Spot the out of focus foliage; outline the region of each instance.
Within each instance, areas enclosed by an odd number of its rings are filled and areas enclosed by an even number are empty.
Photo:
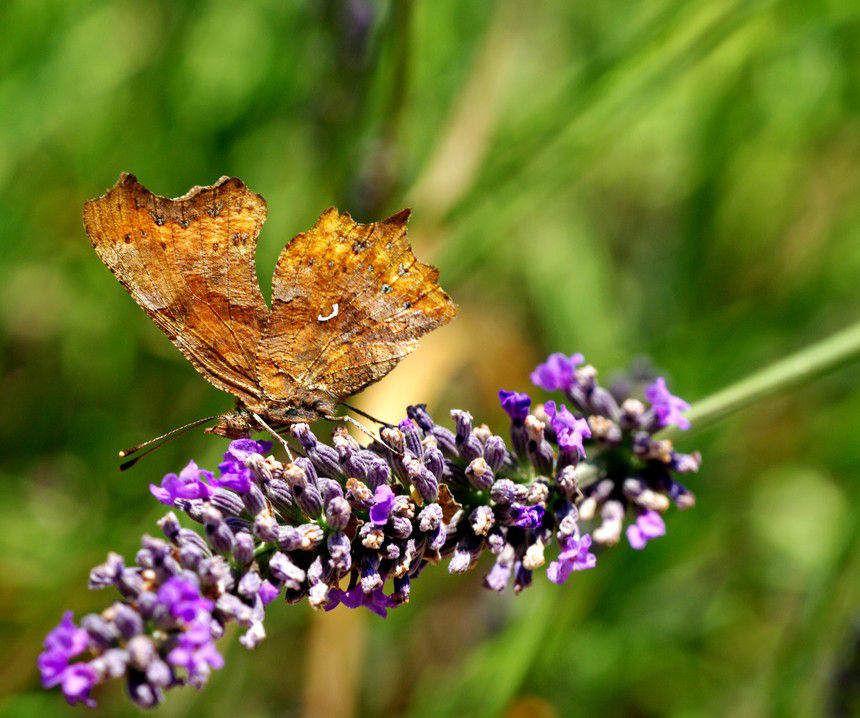
[[[497,387],[526,389],[529,367],[549,350],[582,351],[598,366],[618,366],[643,353],[668,372],[676,392],[692,401],[856,318],[860,305],[860,6],[841,0],[722,0],[516,3],[449,0],[301,2],[8,0],[0,5],[0,358],[2,365],[0,544],[0,712],[17,716],[66,715],[60,696],[40,692],[34,663],[41,638],[68,605],[79,612],[101,608],[102,597],[86,592],[86,572],[112,548],[129,555],[160,513],[145,485],[194,456],[214,463],[224,444],[196,432],[176,441],[121,478],[116,471],[116,449],[231,404],[192,370],[99,263],[81,228],[80,206],[129,169],[156,192],[173,195],[232,173],[268,198],[269,214],[257,258],[265,294],[278,250],[332,203],[367,221],[410,205],[415,251],[441,266],[443,285],[462,305],[461,317],[426,344],[433,372],[409,370],[411,358],[390,377],[386,407],[424,399],[440,414],[452,405],[467,408],[498,428],[505,424],[493,398]],[[314,686],[322,684],[342,715],[678,716],[857,713],[860,664],[860,508],[860,371],[857,367],[763,405],[682,444],[702,445],[705,466],[692,485],[700,500],[694,511],[668,517],[669,534],[638,554],[621,545],[563,587],[542,585],[518,598],[484,593],[474,581],[430,570],[415,586],[412,603],[385,622],[358,614],[314,616],[304,606],[272,611],[268,641],[254,654],[228,649],[228,665],[203,692],[175,695],[160,714],[221,716],[313,713]],[[312,638],[334,620],[362,622],[315,644]],[[130,712],[119,693],[100,696],[106,713]]]

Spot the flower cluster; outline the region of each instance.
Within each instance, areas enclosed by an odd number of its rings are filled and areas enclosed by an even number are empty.
[[[224,663],[214,644],[232,622],[245,629],[239,641],[250,650],[265,638],[265,607],[280,595],[288,604],[306,600],[316,610],[364,607],[381,616],[408,601],[412,583],[428,565],[446,561],[451,574],[472,570],[485,552],[495,558],[483,582],[490,590],[521,592],[543,566],[550,581],[561,584],[574,572],[595,567],[594,544],[616,544],[624,531],[634,550],[666,532],[661,514],[674,502],[680,509],[693,505],[693,496],[675,477],[698,469],[700,456],[674,452],[671,442],[654,435],[667,425],[690,426],[682,414],[687,405],[669,392],[662,378],[646,389],[641,399],[614,394],[598,384],[596,371],[578,355],[553,354],[532,373],[533,382],[547,391],[563,392],[565,404],[548,401],[535,407],[528,393],[499,391],[502,408],[510,418],[509,442],[464,411],[452,410],[453,429],[437,424],[423,405],[410,406],[400,424],[382,429],[379,439],[364,447],[339,426],[329,443],[321,442],[305,423],[290,428],[297,457],[284,463],[272,456],[270,443],[244,439],[231,442],[217,473],[200,469],[194,462],[149,488],[155,498],[172,509],[159,523],[163,538],[145,536],[132,566],[115,553],[91,572],[90,588],[114,588],[119,598],[103,613],[86,615],[77,626],[69,612],[46,639],[39,664],[45,688],[59,686],[69,702],[92,704],[92,687],[113,678],[125,678],[131,699],[144,708],[160,703],[165,689],[187,684],[199,687]],[[176,512],[183,514],[197,530],[182,525]]]

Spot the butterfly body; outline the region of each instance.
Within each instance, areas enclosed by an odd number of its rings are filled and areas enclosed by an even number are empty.
[[[233,437],[261,428],[255,414],[274,427],[333,415],[336,403],[383,377],[417,346],[419,337],[453,318],[457,307],[437,283],[438,271],[416,259],[406,238],[407,209],[379,223],[361,224],[333,208],[325,211],[311,229],[294,237],[280,253],[273,279],[271,308],[264,300],[256,278],[255,257],[256,241],[266,217],[266,202],[237,179],[225,177],[209,187],[197,187],[173,200],[152,193],[125,172],[106,194],[84,205],[84,226],[98,255],[169,339],[211,384],[237,397],[237,410],[221,415],[209,432]]]

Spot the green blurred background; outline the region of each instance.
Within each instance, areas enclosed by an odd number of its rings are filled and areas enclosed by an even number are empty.
[[[605,374],[644,354],[666,371],[676,392],[694,401],[858,318],[860,288],[860,6],[847,0],[582,2],[343,1],[305,2],[5,0],[0,6],[0,356],[2,364],[0,544],[0,714],[16,716],[67,715],[61,695],[41,692],[34,664],[42,637],[68,606],[78,613],[102,608],[110,597],[85,590],[88,570],[112,548],[130,557],[161,512],[145,486],[191,458],[213,466],[224,444],[195,432],[176,441],[120,477],[115,450],[230,404],[183,360],[98,261],[81,229],[80,206],[129,169],[157,193],[174,196],[226,174],[238,175],[270,202],[257,260],[265,294],[279,248],[332,203],[368,222],[410,205],[415,251],[441,267],[443,285],[461,303],[461,315],[363,399],[392,418],[409,402],[427,401],[441,419],[451,406],[466,407],[501,431],[495,388],[526,389],[529,368],[549,350],[583,351]],[[680,441],[683,449],[702,448],[706,463],[691,485],[700,500],[695,510],[668,516],[668,535],[639,554],[621,545],[563,587],[538,584],[517,598],[482,591],[479,576],[452,577],[442,568],[427,572],[413,588],[413,602],[386,621],[344,610],[320,617],[304,606],[270,609],[267,641],[252,655],[227,640],[227,665],[204,691],[172,694],[161,715],[658,716],[857,715],[860,711],[860,508],[860,368],[853,366]],[[104,714],[134,714],[118,686],[99,695]]]

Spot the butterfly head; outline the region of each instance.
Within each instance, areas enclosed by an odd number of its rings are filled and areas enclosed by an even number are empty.
[[[206,432],[229,438],[242,438],[253,432],[267,431],[254,416],[259,414],[267,423],[277,427],[298,423],[310,423],[335,413],[335,406],[333,400],[326,396],[314,392],[302,396],[298,396],[287,402],[274,402],[251,409],[239,404],[234,411],[226,412],[218,416],[215,425],[206,429]]]
[[[224,413],[218,416],[216,422],[213,426],[206,428],[205,432],[228,438],[235,439],[247,437],[251,431],[255,429],[251,414],[243,406],[234,411]]]

